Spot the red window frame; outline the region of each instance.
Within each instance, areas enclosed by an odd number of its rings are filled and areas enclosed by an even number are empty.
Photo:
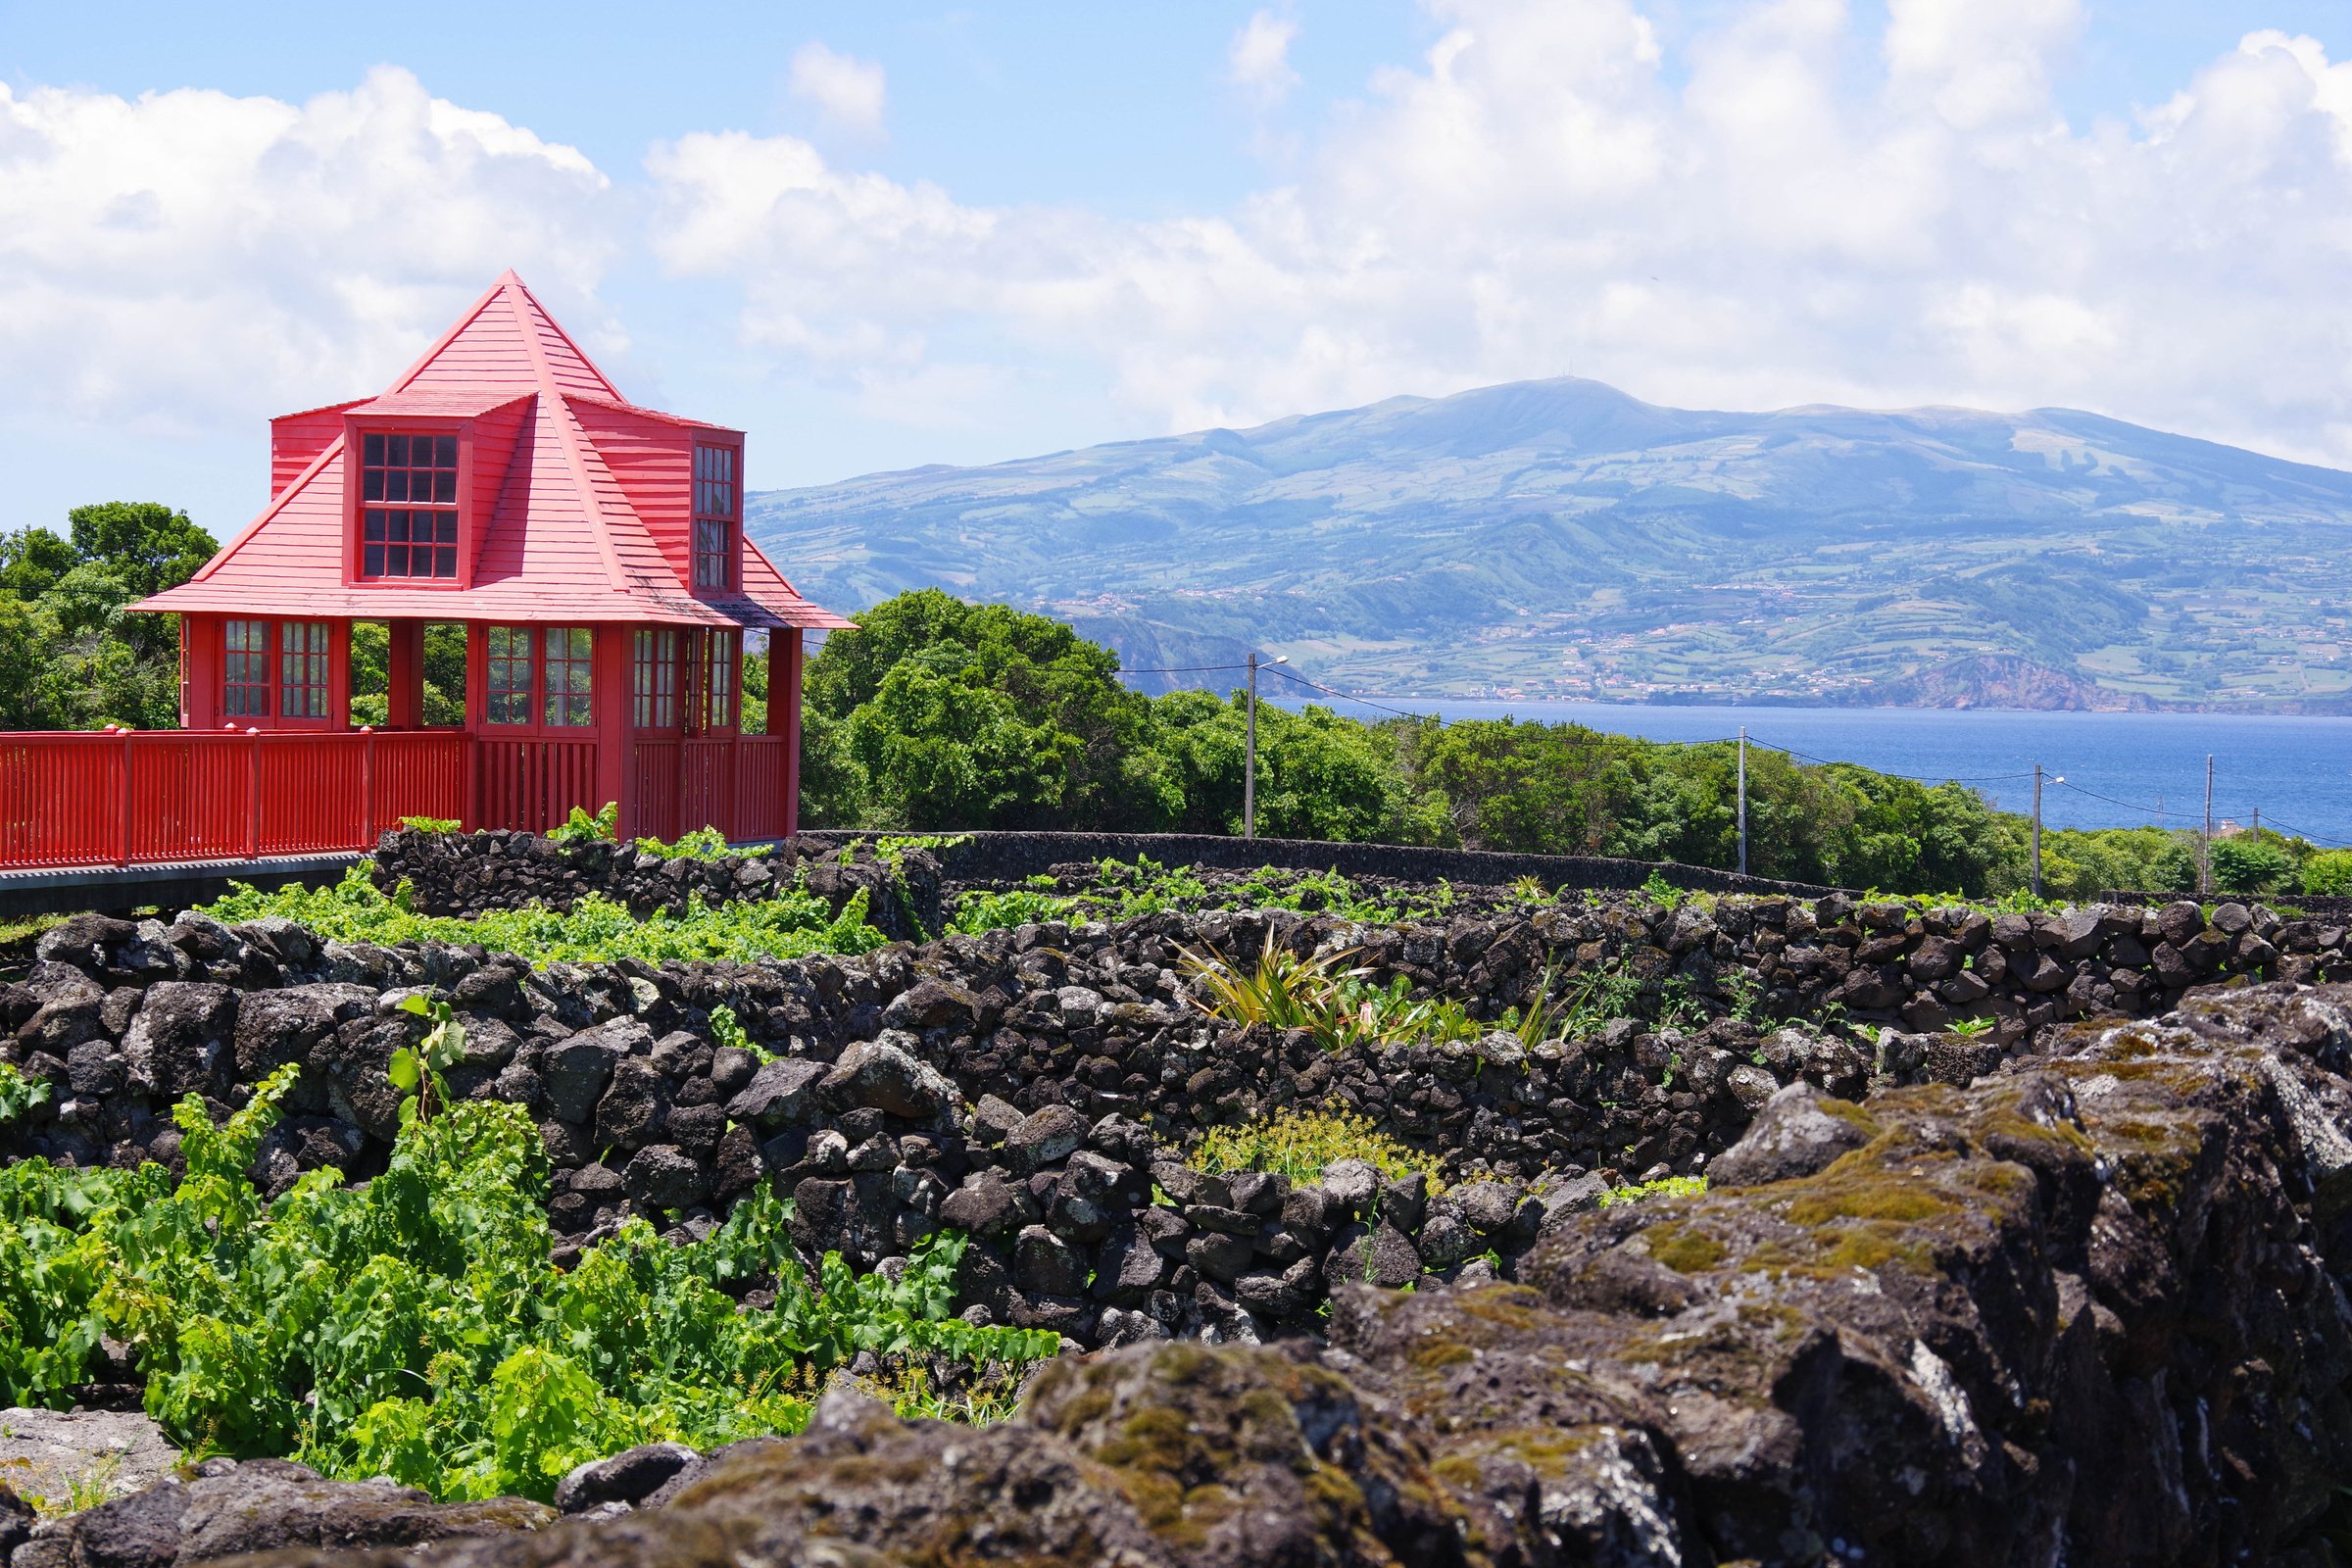
[[[361,432],[359,577],[370,581],[457,583],[460,547],[460,438],[454,431],[376,430]]]
[[[271,693],[274,685],[270,622],[265,619],[239,618],[226,619],[222,624],[221,713],[224,718],[269,718],[272,712]]]
[[[542,726],[550,729],[594,727],[595,722],[594,700],[594,631],[586,626],[553,626],[541,628]]]
[[[679,662],[676,628],[639,628],[633,637],[633,715],[635,727],[642,729],[671,729],[677,726]]]
[[[534,627],[491,625],[484,630],[484,723],[513,727],[531,727],[535,716],[538,638]]]
[[[535,624],[484,624],[481,633],[481,722],[502,731],[574,734],[595,729],[596,633],[587,625],[545,625]]]
[[[728,591],[736,586],[738,561],[735,540],[740,510],[739,448],[697,442],[693,450],[692,586],[697,590]]]
[[[331,680],[332,641],[330,624],[323,620],[286,620],[276,623],[276,676],[277,710],[280,720],[324,723],[330,716],[332,703]]]
[[[730,733],[737,727],[740,706],[740,631],[713,630],[704,633],[706,649],[704,677],[702,683],[702,726],[705,733]]]
[[[347,585],[456,590],[470,587],[477,531],[472,503],[474,458],[471,419],[378,420],[347,417],[345,424],[344,579]],[[396,438],[428,445],[433,457],[420,466],[412,447],[406,464],[393,464],[390,443]],[[408,551],[410,567],[421,548],[427,574],[391,572],[394,551]],[[438,462],[444,442],[454,446],[455,469]],[[416,480],[424,478],[430,499],[417,498]],[[406,497],[395,499],[394,489],[407,490]]]

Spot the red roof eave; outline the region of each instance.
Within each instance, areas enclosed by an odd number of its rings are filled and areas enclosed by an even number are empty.
[[[590,592],[575,596],[536,590],[509,595],[480,589],[463,592],[369,585],[336,590],[288,589],[276,592],[210,588],[192,581],[124,607],[132,612],[205,613],[258,617],[371,619],[416,618],[446,622],[572,623],[593,622],[744,627],[752,629],[853,629],[853,623],[805,600],[746,597],[719,601],[698,600],[685,595],[617,595]]]

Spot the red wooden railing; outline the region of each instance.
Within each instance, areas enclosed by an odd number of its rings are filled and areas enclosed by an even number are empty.
[[[594,740],[477,739],[478,797],[472,826],[540,832],[564,823],[574,806],[595,812],[603,805],[597,798],[597,744]]]
[[[404,815],[466,816],[468,736],[455,732],[298,734],[101,731],[88,733],[0,733],[0,868],[145,863],[362,850]]]
[[[792,756],[787,736],[762,734],[743,736],[738,744],[735,811],[730,837],[737,839],[780,838],[795,830],[786,815],[786,784]]]
[[[747,836],[735,831],[735,752],[738,742],[731,738],[700,738],[683,741],[679,774],[679,820],[681,832],[708,825],[717,827],[731,837]]]
[[[715,826],[735,841],[781,837],[792,829],[786,818],[785,787],[790,760],[789,743],[784,736],[758,734],[739,737],[670,738],[640,739],[632,743],[631,764],[633,814],[624,826],[629,833],[670,838],[707,826]]]
[[[632,743],[631,763],[632,793],[635,811],[628,828],[632,836],[651,836],[666,840],[674,839],[687,828],[680,820],[679,787],[681,740],[671,738],[638,740]]]
[[[364,850],[404,815],[461,819],[470,826],[545,830],[565,820],[573,807],[601,807],[595,740],[481,739],[455,731],[319,733],[104,732],[0,733],[0,869],[141,864]],[[781,735],[632,741],[626,834],[669,838],[710,825],[738,840],[784,836],[789,747]]]

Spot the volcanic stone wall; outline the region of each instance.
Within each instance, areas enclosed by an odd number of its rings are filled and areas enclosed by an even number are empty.
[[[527,833],[496,829],[466,834],[399,829],[383,834],[369,861],[369,874],[387,895],[405,884],[418,912],[468,917],[530,903],[564,911],[592,893],[623,905],[641,916],[658,909],[681,913],[697,898],[707,906],[773,898],[798,886],[824,899],[836,913],[862,891],[870,923],[896,939],[919,939],[941,926],[941,882],[937,860],[919,850],[882,860],[866,840],[830,847],[791,840],[758,853],[669,858],[611,841],[565,842]]]
[[[1324,1335],[1265,1347],[1152,1343],[1047,1367],[1012,1419],[984,1429],[897,1418],[850,1387],[828,1392],[802,1437],[755,1440],[704,1457],[657,1445],[575,1470],[557,1494],[572,1520],[478,1503],[446,1517],[380,1482],[333,1489],[256,1460],[260,1476],[157,1489],[63,1522],[32,1522],[0,1492],[0,1558],[14,1568],[130,1568],[275,1546],[279,1568],[694,1568],[731,1562],[1115,1561],[1141,1568],[1222,1568],[1239,1563],[1636,1568],[1720,1563],[2201,1568],[2222,1562],[2327,1568],[2351,1522],[2340,1482],[2352,1462],[2352,988],[2271,985],[2200,993],[2160,1022],[2068,1028],[1968,1087],[1883,1088],[1858,1104],[1785,1090],[1717,1164],[1713,1191],[1558,1218],[1506,1282],[1340,1287]]]
[[[259,1167],[272,1189],[320,1164],[362,1177],[379,1168],[399,1124],[386,1065],[425,1025],[396,1004],[421,987],[449,1000],[467,1030],[454,1092],[526,1105],[558,1167],[550,1216],[571,1247],[608,1235],[632,1213],[694,1230],[761,1179],[797,1200],[800,1243],[878,1267],[944,1224],[971,1233],[966,1299],[990,1315],[1099,1344],[1165,1332],[1256,1336],[1307,1322],[1337,1282],[1369,1277],[1396,1285],[1472,1266],[1507,1275],[1545,1223],[1617,1180],[1695,1172],[1741,1136],[1759,1104],[1800,1079],[1843,1099],[1879,1083],[1970,1082],[2063,1017],[2165,1008],[2192,984],[2342,973],[2344,931],[2232,906],[2026,916],[1870,904],[1836,896],[1654,906],[1629,900],[1375,927],[1286,911],[1164,913],[1112,926],[1035,925],[795,963],[549,965],[466,947],[323,943],[291,922],[137,924],[85,915],[45,935],[31,973],[0,992],[6,1054],[56,1091],[52,1102],[1,1131],[8,1152],[90,1163],[176,1158],[168,1105],[193,1092],[224,1113],[282,1063],[304,1070]],[[1489,1023],[1588,977],[1616,974],[1639,992],[1633,1012],[1531,1049],[1499,1027],[1457,1041],[1323,1051],[1307,1032],[1230,1027],[1197,1005],[1190,955],[1253,956],[1269,940],[1301,953],[1346,951],[1370,979],[1451,1000]],[[1449,1193],[1349,1167],[1311,1187],[1184,1170],[1180,1152],[1199,1132],[1291,1106],[1344,1111],[1445,1161]],[[731,1008],[758,1051],[721,1046],[710,1015]],[[1935,1029],[1960,1011],[1991,1022],[1973,1037]],[[1829,1030],[1765,1021],[1844,1016]]]
[[[1526,876],[1550,889],[1637,890],[1655,877],[1674,887],[1694,891],[1816,896],[1832,890],[1820,886],[1751,877],[1706,867],[1584,857],[1561,857],[1403,846],[1204,835],[980,831],[953,835],[937,853],[946,875],[956,883],[1011,884],[1074,861],[1152,859],[1160,864],[1246,871],[1264,866],[1412,883],[1504,886]],[[858,835],[835,829],[801,833],[802,845],[831,847],[857,842]]]

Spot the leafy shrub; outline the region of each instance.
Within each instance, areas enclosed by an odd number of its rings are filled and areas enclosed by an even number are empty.
[[[584,808],[573,806],[565,822],[548,830],[544,836],[552,841],[564,843],[580,843],[616,840],[619,810],[617,802],[609,802],[592,816]]]
[[[968,935],[1027,924],[1068,920],[1077,902],[1029,887],[999,892],[978,892],[959,895],[949,928],[952,932]]]
[[[47,1102],[52,1092],[50,1084],[26,1078],[12,1064],[0,1061],[0,1124],[4,1124],[29,1109]]]
[[[710,1032],[715,1045],[721,1048],[734,1048],[749,1052],[762,1064],[775,1059],[774,1054],[752,1039],[731,1007],[722,1004],[710,1009],[709,1015]]]
[[[438,834],[453,834],[463,831],[463,822],[457,819],[446,819],[423,815],[401,816],[399,823],[401,828],[421,833]]]
[[[1178,947],[1185,972],[1208,993],[1208,1001],[1194,1004],[1211,1015],[1242,1026],[1261,1025],[1275,1029],[1306,1028],[1324,1049],[1336,1051],[1361,1037],[1360,1012],[1350,1008],[1340,988],[1347,982],[1362,979],[1367,970],[1344,967],[1351,953],[1343,951],[1303,957],[1277,942],[1270,927],[1255,962],[1246,966],[1215,952],[1197,953]]]
[[[1615,1019],[1639,1016],[1641,990],[1639,979],[1619,963],[1607,962],[1576,976],[1568,986],[1560,1028],[1564,1038],[1579,1038],[1594,1033]]]
[[[564,1273],[550,1263],[546,1151],[521,1106],[471,1100],[405,1118],[386,1172],[362,1188],[345,1188],[334,1170],[310,1172],[268,1203],[246,1174],[299,1069],[283,1067],[220,1127],[192,1096],[175,1110],[188,1169],[176,1186],[160,1166],[82,1174],[31,1159],[0,1171],[0,1403],[57,1403],[82,1379],[102,1332],[129,1341],[141,1359],[147,1412],[189,1449],[295,1455],[334,1477],[388,1475],[450,1498],[517,1494],[544,1498],[572,1465],[648,1441],[676,1440],[704,1446],[802,1425],[817,1379],[864,1349],[886,1358],[944,1355],[989,1386],[1004,1384],[1058,1344],[1051,1333],[972,1326],[949,1315],[963,1239],[943,1235],[916,1249],[902,1278],[856,1277],[836,1254],[808,1281],[788,1243],[788,1203],[761,1186],[707,1240],[674,1247],[637,1219]],[[773,1280],[774,1309],[742,1312],[724,1286]]]
[[[660,909],[641,919],[621,905],[592,893],[564,913],[534,905],[468,917],[416,915],[400,896],[386,897],[358,866],[330,889],[288,887],[265,893],[242,885],[201,911],[229,924],[281,914],[331,940],[385,944],[423,940],[471,945],[529,956],[535,962],[691,959],[791,958],[818,953],[862,954],[883,946],[887,939],[868,923],[864,892],[854,894],[838,916],[831,913],[825,901],[797,887],[772,898],[708,907],[695,896],[681,915]]]
[[[1418,1171],[1427,1178],[1433,1192],[1443,1189],[1438,1155],[1415,1151],[1380,1130],[1370,1117],[1354,1112],[1327,1112],[1293,1108],[1238,1125],[1208,1129],[1186,1157],[1196,1168],[1215,1174],[1254,1170],[1280,1173],[1300,1184],[1317,1182],[1327,1165],[1341,1159],[1363,1159],[1391,1179]]]
[[[674,841],[665,842],[650,837],[638,837],[633,843],[638,850],[664,859],[689,858],[710,860],[728,857],[765,857],[771,852],[771,846],[761,845],[735,848],[716,827],[706,826],[686,832]]]
[[[1705,1176],[1677,1176],[1649,1182],[1621,1185],[1604,1191],[1599,1200],[1601,1206],[1620,1206],[1639,1202],[1655,1198],[1692,1197],[1705,1193],[1707,1184]]]
[[[2213,886],[2221,892],[2239,895],[2261,894],[2285,885],[2293,870],[2292,860],[2280,845],[2250,835],[2216,839],[2210,849]]]
[[[2300,891],[2306,895],[2336,897],[2352,895],[2352,850],[2328,850],[2313,856],[2305,863],[2302,870]]]

